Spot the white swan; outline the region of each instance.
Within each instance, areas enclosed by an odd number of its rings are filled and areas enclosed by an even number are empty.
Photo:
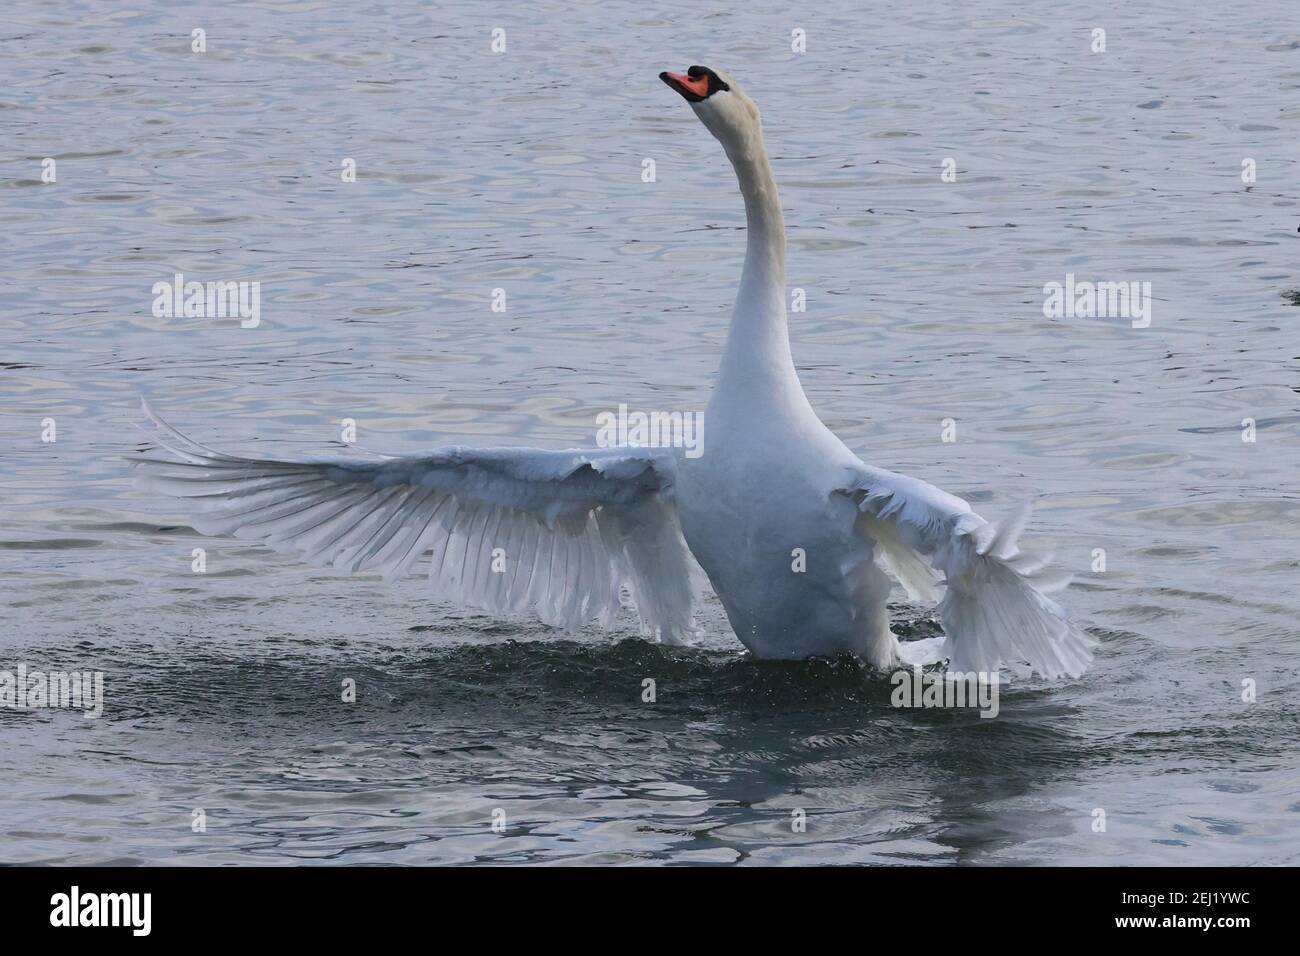
[[[785,312],[785,239],[782,213],[755,105],[727,75],[695,65],[685,75],[661,73],[721,143],[738,176],[748,221],[746,257],[721,367],[706,415],[708,439],[699,458],[648,448],[569,450],[445,448],[425,454],[363,462],[344,459],[278,461],[234,457],[196,444],[146,410],[160,430],[159,443],[175,457],[134,456],[147,486],[194,504],[193,525],[202,532],[258,540],[348,572],[378,570],[395,579],[431,550],[430,583],[447,599],[500,612],[534,609],[546,623],[572,628],[592,619],[610,624],[628,587],[647,637],[678,643],[695,634],[689,555],[705,570],[739,639],[758,657],[788,659],[848,652],[882,669],[897,663],[947,659],[952,671],[994,673],[1006,665],[1052,677],[1081,674],[1090,663],[1092,642],[1045,593],[1048,582],[1014,544],[1027,514],[997,528],[975,514],[966,502],[916,479],[865,465],[821,423],[802,390],[790,353]],[[888,626],[890,575],[915,599],[937,603],[945,638],[900,646]]]

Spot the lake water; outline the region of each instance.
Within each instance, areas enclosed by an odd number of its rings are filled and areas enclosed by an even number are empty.
[[[1300,285],[1300,18],[1293,2],[1058,5],[1044,2],[878,5],[757,3],[712,14],[696,4],[479,4],[183,3],[144,13],[103,2],[19,2],[0,26],[0,213],[6,238],[0,274],[0,669],[103,669],[105,715],[0,709],[0,861],[12,863],[884,863],[1275,864],[1300,860],[1300,310],[1287,292]],[[863,459],[935,482],[997,519],[1028,498],[1039,503],[1026,539],[1079,577],[1062,599],[1100,641],[1095,667],[1078,682],[1013,681],[997,717],[891,708],[888,679],[842,661],[776,665],[748,660],[708,595],[701,649],[670,649],[636,640],[634,623],[573,635],[434,603],[420,583],[336,578],[249,544],[201,538],[133,488],[121,456],[139,448],[139,395],[197,438],[231,450],[283,456],[337,449],[342,418],[356,420],[360,446],[393,453],[449,444],[592,445],[597,413],[617,407],[703,409],[743,256],[742,206],[718,146],[656,74],[695,63],[729,69],[761,106],[790,233],[790,284],[805,291],[807,311],[790,316],[795,357],[814,407]],[[188,279],[261,282],[261,322],[153,317],[151,286],[180,272]],[[1150,327],[1121,318],[1045,318],[1043,287],[1075,280],[1151,282]],[[901,633],[935,634],[931,612],[899,604]],[[207,548],[207,574],[190,571],[197,546]],[[340,702],[343,680],[357,681],[357,702]]]

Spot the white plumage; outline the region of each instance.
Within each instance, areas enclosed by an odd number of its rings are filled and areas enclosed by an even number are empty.
[[[1053,677],[1082,674],[1091,660],[1092,641],[1046,593],[1065,585],[1017,548],[1027,508],[996,527],[975,514],[966,502],[921,481],[862,463],[823,425],[807,401],[790,356],[785,305],[785,237],[782,211],[763,143],[758,108],[726,75],[693,66],[687,75],[663,74],[721,143],[737,174],[747,213],[747,252],[726,347],[706,418],[709,439],[698,458],[642,448],[571,450],[445,448],[419,455],[362,462],[345,459],[275,461],[227,456],[188,439],[148,410],[171,457],[135,456],[146,486],[189,503],[197,530],[260,541],[347,572],[377,571],[397,579],[428,553],[430,583],[446,599],[499,612],[533,610],[547,623],[573,629],[590,620],[610,624],[627,589],[648,638],[679,643],[695,635],[690,556],[705,570],[738,638],[758,656],[778,659],[849,652],[879,667],[947,659],[950,671],[994,674],[1005,665]],[[898,580],[914,600],[937,604],[945,638],[900,645],[890,630],[887,604],[892,580]]]
[[[375,570],[391,581],[407,573],[420,557],[430,553],[429,579],[436,593],[450,600],[499,612],[534,610],[545,623],[572,629],[593,620],[609,626],[620,606],[620,590],[625,586],[634,597],[645,635],[676,643],[694,634],[687,556],[673,508],[664,498],[671,490],[674,460],[659,450],[622,448],[579,451],[444,448],[428,454],[363,462],[333,457],[292,462],[230,456],[199,445],[164,422],[145,404],[144,409],[158,428],[160,445],[174,457],[134,456],[146,489],[183,499],[191,506],[193,526],[202,533],[261,541],[312,563],[354,573]]]

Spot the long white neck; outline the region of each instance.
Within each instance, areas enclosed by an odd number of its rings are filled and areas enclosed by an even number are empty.
[[[747,227],[746,256],[718,379],[718,392],[775,396],[794,391],[803,396],[790,352],[785,301],[785,273],[786,243],[783,216],[777,189],[759,129],[741,143],[727,148],[727,153],[735,169],[745,204]]]

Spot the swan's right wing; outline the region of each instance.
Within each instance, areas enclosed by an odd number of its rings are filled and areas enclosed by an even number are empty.
[[[145,405],[165,454],[133,455],[144,487],[185,501],[194,527],[203,533],[255,540],[348,573],[378,571],[391,580],[407,572],[423,554],[433,553],[428,576],[435,591],[448,600],[497,612],[535,611],[546,623],[571,629],[593,619],[609,626],[619,608],[622,587],[629,589],[646,636],[676,644],[695,634],[688,556],[672,499],[673,459],[656,449],[633,448],[556,451],[522,448],[483,449],[447,448],[415,456],[363,461],[342,458],[294,461],[245,458],[221,453],[194,442],[161,420]]]
[[[937,601],[945,636],[939,651],[953,671],[995,673],[1003,666],[1026,667],[1047,677],[1078,676],[1090,665],[1094,643],[1047,594],[1068,584],[1068,578],[1043,573],[1045,563],[1020,552],[1016,541],[1028,518],[1028,508],[996,526],[974,513],[967,502],[917,479],[860,463],[849,470],[837,490],[858,504],[857,531],[872,541],[875,558],[902,583],[914,599]],[[940,600],[938,586],[945,586]]]

